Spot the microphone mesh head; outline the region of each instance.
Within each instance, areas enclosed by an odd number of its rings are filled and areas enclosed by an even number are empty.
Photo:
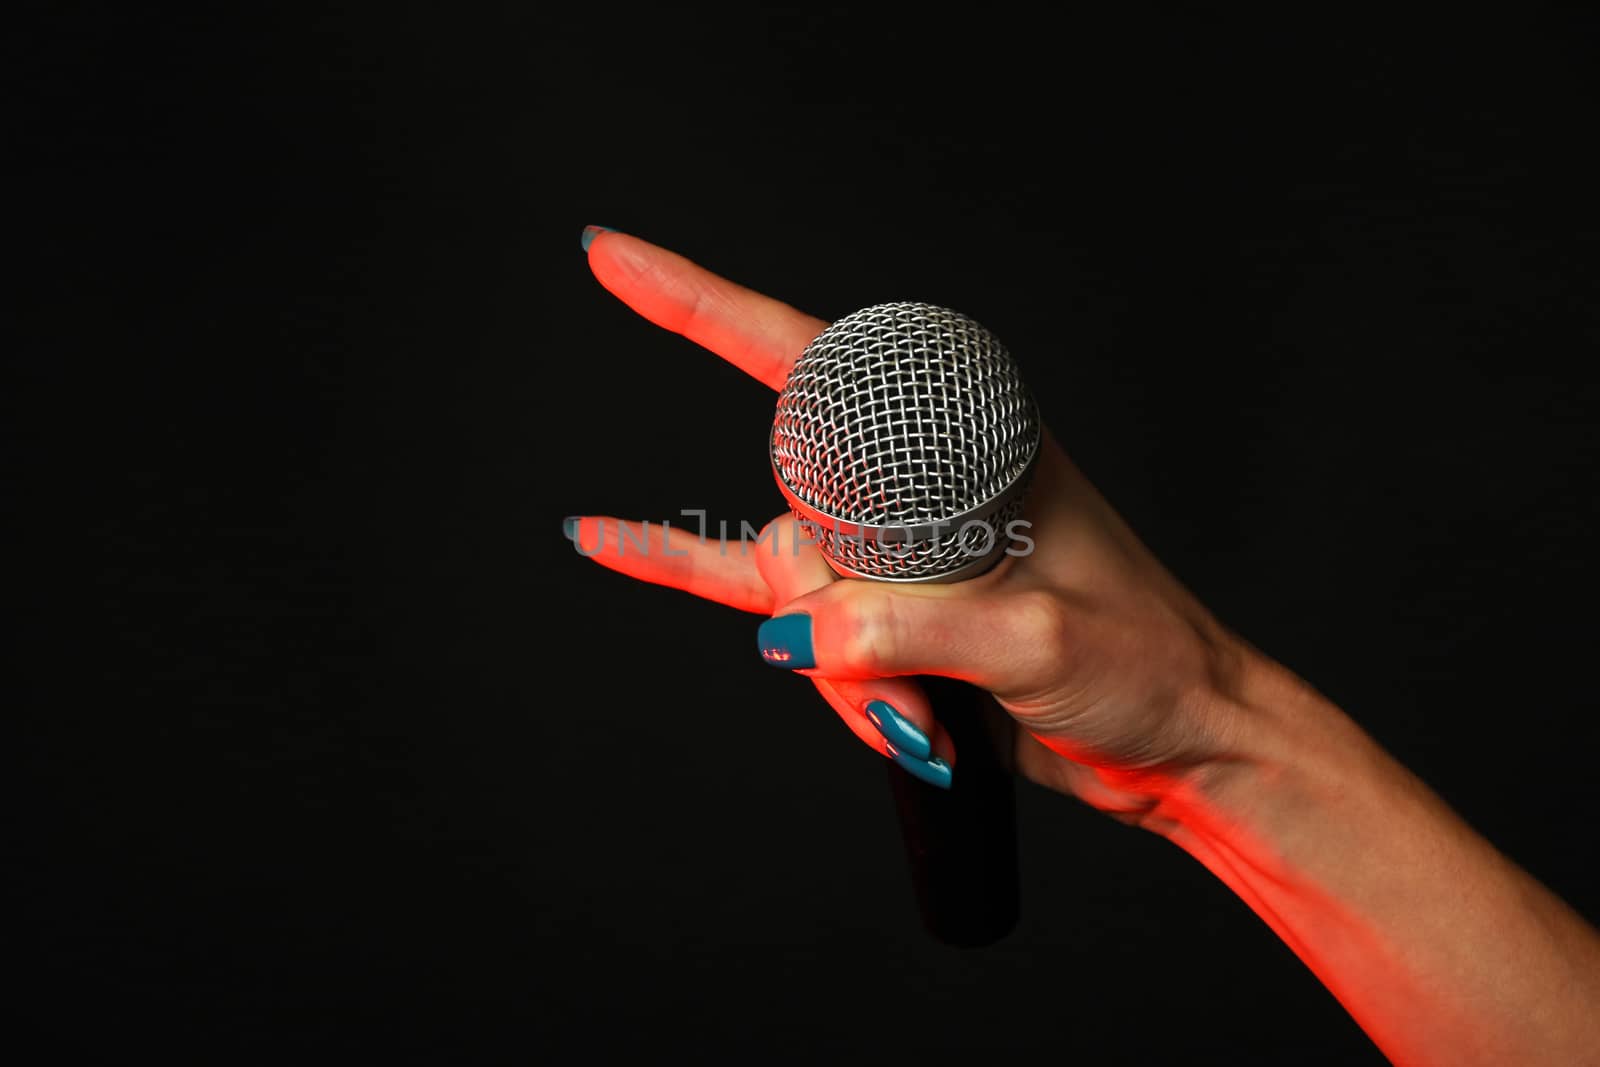
[[[926,304],[888,303],[862,309],[831,324],[798,357],[780,394],[769,448],[777,481],[798,517],[816,525],[819,546],[835,569],[853,576],[902,581],[954,580],[985,569],[1008,545],[1006,526],[1021,514],[1023,491],[1041,440],[1037,410],[1010,354],[987,329],[958,312]]]

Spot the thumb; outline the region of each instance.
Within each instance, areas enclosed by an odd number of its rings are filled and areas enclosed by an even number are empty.
[[[956,584],[907,586],[846,578],[788,602],[758,629],[758,646],[764,659],[772,665],[832,679],[863,679],[907,675],[933,675],[957,678],[994,692],[1017,691],[1039,675],[1042,661],[1054,658],[1065,641],[1063,611],[1047,594],[1031,592],[973,593]]]

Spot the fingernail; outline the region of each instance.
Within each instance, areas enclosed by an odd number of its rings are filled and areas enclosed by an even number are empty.
[[[617,232],[613,228],[602,226],[590,225],[583,228],[581,241],[583,250],[587,252],[592,242],[599,234],[604,233]]]
[[[763,658],[770,665],[793,670],[813,668],[815,664],[811,630],[811,617],[803,614],[791,614],[768,619],[758,628],[758,647]]]
[[[865,714],[886,740],[908,755],[921,760],[927,760],[932,754],[931,745],[928,738],[915,724],[901,716],[893,706],[882,700],[873,700],[866,705]]]
[[[941,789],[950,789],[953,769],[943,760],[936,757],[920,759],[898,749],[891,743],[886,745],[887,752],[897,764],[919,779]]]
[[[568,516],[563,519],[562,527],[564,536],[570,541],[576,542],[578,537],[579,529],[579,517],[575,516]]]

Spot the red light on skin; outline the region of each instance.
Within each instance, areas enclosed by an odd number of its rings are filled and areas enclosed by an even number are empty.
[[[791,654],[787,650],[775,648],[762,649],[763,656],[770,662],[784,662],[791,659]]]

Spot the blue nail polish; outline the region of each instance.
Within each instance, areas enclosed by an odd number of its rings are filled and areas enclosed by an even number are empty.
[[[941,789],[950,789],[953,769],[941,758],[919,759],[899,750],[891,743],[886,746],[889,755],[897,764],[919,779]]]
[[[771,665],[793,670],[814,668],[815,664],[811,630],[811,617],[803,614],[791,614],[770,619],[762,623],[758,630],[758,648],[764,660]]]
[[[929,739],[915,724],[901,716],[890,704],[881,700],[873,700],[866,705],[865,714],[886,740],[911,757],[922,760],[930,759],[932,752]]]
[[[587,252],[592,242],[599,234],[603,233],[618,232],[609,227],[590,225],[583,228],[581,241],[583,250]]]
[[[564,536],[570,541],[576,542],[579,532],[579,517],[574,516],[570,516],[563,519],[562,527]]]

